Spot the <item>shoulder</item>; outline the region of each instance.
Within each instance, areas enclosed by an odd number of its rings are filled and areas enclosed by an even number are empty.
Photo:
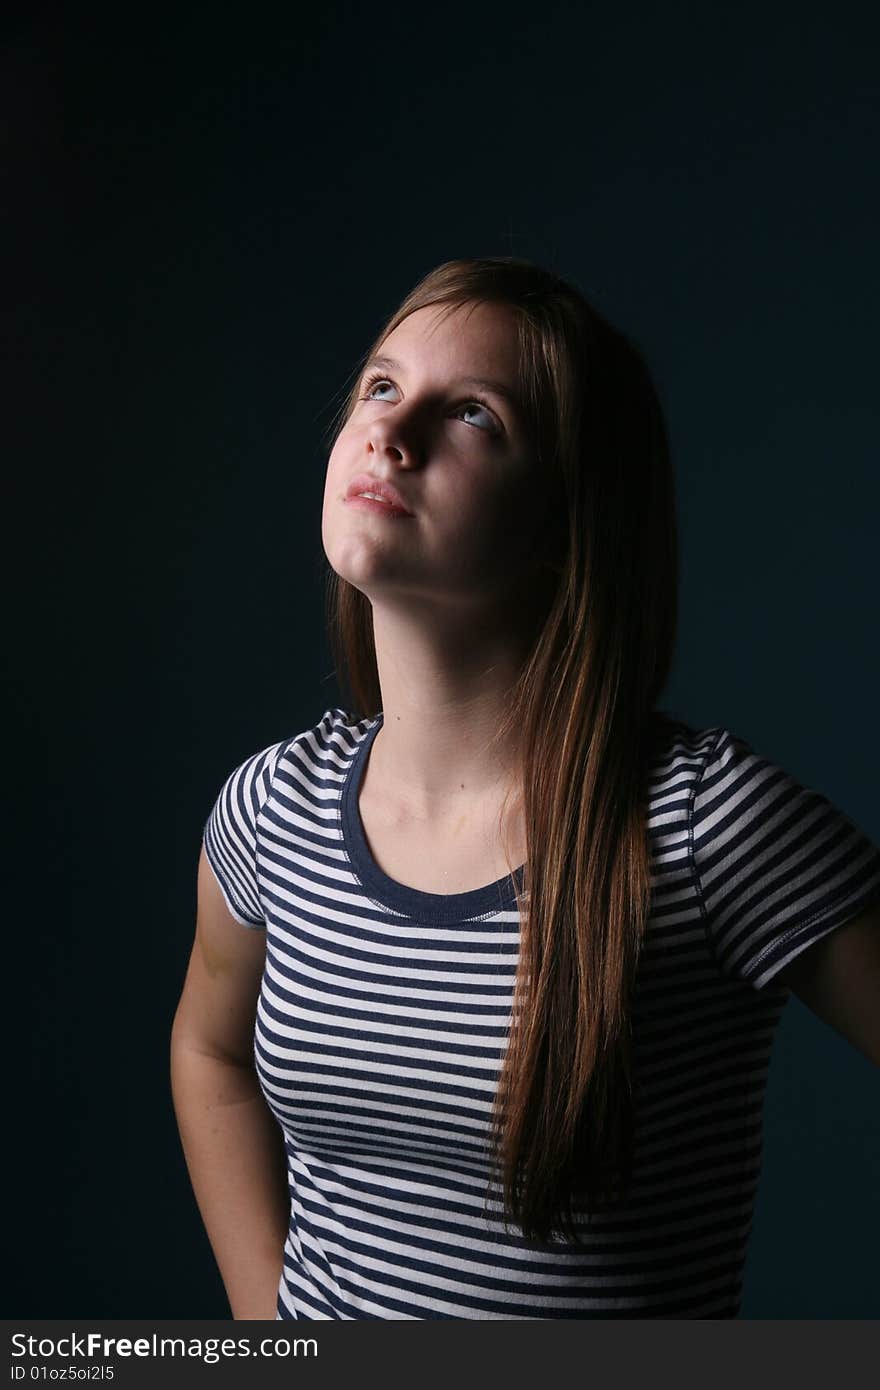
[[[650,811],[659,814],[678,806],[689,809],[696,791],[705,774],[707,765],[725,731],[717,727],[699,727],[665,711],[655,711],[647,733],[645,758]]]
[[[357,721],[346,711],[336,706],[325,710],[316,723],[250,753],[236,764],[227,775],[224,790],[240,792],[246,788],[262,805],[270,793],[279,771],[296,764],[325,759],[334,752],[353,750],[367,721]]]
[[[321,780],[332,776],[332,764],[354,745],[363,721],[355,724],[346,712],[334,707],[326,710],[316,724],[266,745],[237,762],[225,778],[204,824],[203,839],[206,857],[219,882],[232,915],[245,926],[260,926],[266,921],[261,898],[260,868],[261,852],[274,827],[300,812],[305,800],[318,804],[323,794]]]
[[[211,819],[215,826],[235,823],[252,831],[278,785],[287,783],[305,768],[316,765],[330,757],[334,748],[344,748],[357,737],[358,726],[344,710],[333,707],[325,710],[317,723],[279,740],[275,740],[236,762],[227,773],[214,802]]]
[[[796,800],[802,803],[821,795],[799,781],[735,730],[722,725],[696,726],[660,711],[655,717],[649,763],[654,792],[676,789],[687,792],[694,826],[699,831],[718,824],[719,817],[735,816],[751,818],[758,804],[767,805],[778,801],[781,807]]]
[[[797,776],[735,730],[723,727],[714,730],[714,737],[708,749],[695,792],[693,811],[695,849],[710,838],[716,845],[738,842],[744,833],[753,835],[760,831],[793,833],[799,826],[803,833],[809,828],[836,827],[840,813],[819,790]]]
[[[317,723],[293,735],[271,750],[266,750],[273,769],[273,785],[279,787],[305,779],[332,777],[344,767],[373,722],[370,718],[358,718],[340,707],[327,708]]]

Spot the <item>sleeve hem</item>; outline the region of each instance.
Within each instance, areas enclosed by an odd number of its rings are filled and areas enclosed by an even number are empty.
[[[863,895],[820,912],[795,925],[780,938],[767,944],[753,962],[754,969],[742,977],[753,987],[760,990],[804,951],[833,931],[848,924],[871,906],[880,903],[880,890],[875,883]],[[764,962],[768,962],[766,968],[762,968]]]

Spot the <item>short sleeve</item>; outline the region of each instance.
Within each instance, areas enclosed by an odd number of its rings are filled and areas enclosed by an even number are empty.
[[[742,738],[722,728],[709,752],[691,805],[691,853],[709,941],[723,973],[760,990],[793,959],[826,934],[855,917],[880,894],[880,851],[846,815],[817,791],[802,785],[784,770],[756,753]]]
[[[265,928],[265,916],[261,902],[257,877],[258,817],[269,796],[279,754],[284,745],[283,741],[252,755],[231,772],[222,786],[204,828],[203,840],[206,856],[218,882],[231,915],[244,927]]]

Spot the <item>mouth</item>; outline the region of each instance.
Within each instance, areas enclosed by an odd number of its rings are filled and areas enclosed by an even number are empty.
[[[413,516],[400,495],[389,483],[368,475],[360,475],[352,480],[347,490],[344,500],[348,503],[371,508],[378,513],[390,516],[409,517]]]

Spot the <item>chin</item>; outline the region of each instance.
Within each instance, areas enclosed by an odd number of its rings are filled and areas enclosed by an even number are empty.
[[[328,536],[324,541],[324,551],[329,563],[338,576],[360,588],[365,584],[390,576],[389,556],[374,537],[364,533],[356,534],[349,533],[344,535]]]

